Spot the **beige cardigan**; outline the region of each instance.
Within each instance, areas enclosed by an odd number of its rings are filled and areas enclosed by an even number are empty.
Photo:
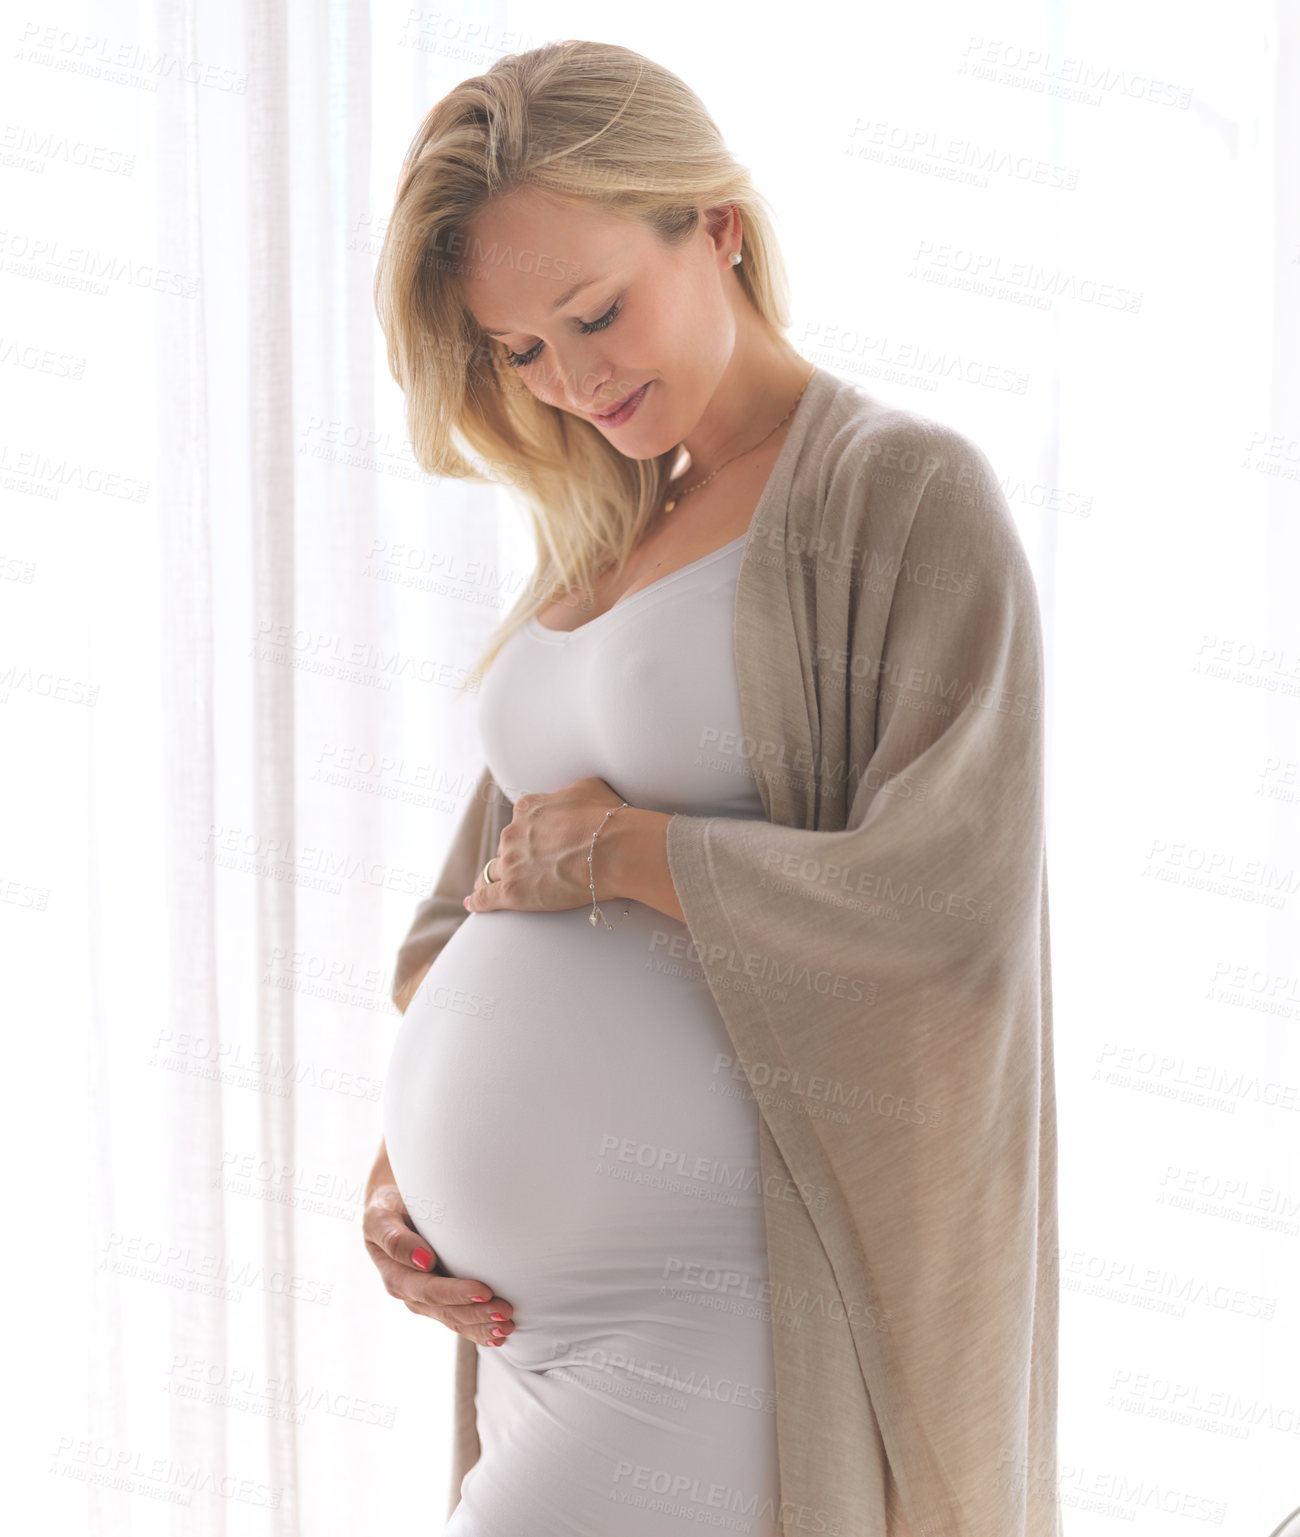
[[[1056,1146],[1044,816],[1043,649],[1035,582],[1004,497],[984,453],[951,427],[888,405],[819,367],[805,392],[751,523],[738,576],[734,634],[745,741],[713,743],[711,751],[749,756],[768,820],[674,815],[667,825],[668,864],[693,942],[760,1113],[783,1530],[799,1537],[1059,1537],[1056,1436],[1058,1294]],[[396,960],[393,1000],[403,1010],[465,911],[461,905],[513,810],[484,769],[433,894],[421,904]],[[474,1405],[478,1346],[457,1337],[452,1504],[479,1451]]]

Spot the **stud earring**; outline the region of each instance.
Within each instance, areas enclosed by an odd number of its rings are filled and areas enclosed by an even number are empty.
[[[732,266],[734,266],[740,263],[742,259],[741,254],[738,250],[730,254],[729,261]]]

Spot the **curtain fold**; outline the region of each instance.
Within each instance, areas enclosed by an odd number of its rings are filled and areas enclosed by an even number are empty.
[[[194,857],[217,818],[216,786],[213,522],[208,394],[211,360],[205,306],[186,302],[154,331],[159,453],[157,458],[159,610],[159,704],[168,727],[161,737],[164,761],[163,841],[166,930],[162,940],[168,1021],[206,1044],[222,1041],[223,1027],[218,1003],[219,949],[215,918],[216,873],[211,863]],[[179,1250],[199,1255],[220,1255],[226,1244],[227,1212],[222,1188],[195,1172],[220,1167],[223,1139],[221,1083],[205,1075],[167,1073],[163,1123],[155,1127],[167,1234]],[[156,224],[159,265],[191,276],[199,293],[205,288],[204,226],[209,217],[201,179],[201,104],[197,91],[164,94],[151,124],[156,165]],[[159,1299],[158,1340],[173,1361],[219,1363],[229,1358],[228,1307],[218,1295],[187,1287],[171,1289]],[[216,1469],[228,1466],[231,1446],[229,1417],[192,1397],[168,1394],[165,1444],[179,1466]],[[196,0],[184,0],[155,12],[159,54],[185,60],[199,56]],[[138,1407],[138,1367],[113,1385],[110,1412],[120,1420],[117,1440],[131,1445],[126,1409]],[[134,1500],[106,1493],[91,1530],[131,1528]],[[219,1507],[198,1516],[195,1532],[220,1532],[226,1525]],[[101,1151],[111,1161],[111,1141]]]
[[[298,527],[300,518],[294,448],[298,376],[295,336],[292,118],[297,101],[290,70],[290,28],[283,0],[245,0],[245,38],[256,45],[246,100],[248,315],[247,319],[250,565],[248,576],[255,614],[293,633],[299,621]],[[251,746],[256,767],[251,783],[250,823],[258,850],[292,848],[301,831],[297,760],[299,692],[294,671],[273,656],[251,670]],[[253,884],[257,974],[272,975],[275,956],[291,954],[299,946],[302,919],[294,880],[256,880]],[[300,1373],[299,1308],[287,1292],[271,1284],[265,1289],[262,1350],[265,1370],[276,1379],[294,1381]],[[283,1493],[276,1525],[286,1532],[298,1530],[303,1514],[299,1500],[297,1427],[293,1419],[270,1418],[266,1426],[267,1483]],[[258,995],[254,1040],[268,1061],[295,1062],[299,1056],[300,1017],[293,989],[261,988]],[[294,1168],[298,1146],[298,1097],[261,1095],[256,1152],[273,1169]],[[290,1220],[269,1200],[261,1210],[260,1255],[272,1275],[294,1276],[299,1270],[298,1220]],[[304,66],[319,58],[319,50],[308,48]]]

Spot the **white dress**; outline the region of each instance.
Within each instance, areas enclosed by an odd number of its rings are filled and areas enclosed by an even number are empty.
[[[683,924],[639,903],[603,898],[596,840],[597,897],[614,931],[590,925],[591,904],[556,912],[504,910],[469,914],[437,957],[404,1015],[385,1082],[382,1128],[395,1178],[415,1224],[450,1274],[476,1277],[513,1304],[515,1329],[503,1346],[479,1348],[476,1412],[483,1455],[467,1474],[445,1533],[460,1537],[677,1537],[692,1524],[759,1537],[779,1537],[775,1396],[757,1108]],[[511,799],[596,774],[632,806],[704,816],[765,817],[742,747],[732,622],[743,536],[633,594],[571,633],[548,630],[534,619],[509,640],[485,678],[479,702],[481,737],[491,771]]]

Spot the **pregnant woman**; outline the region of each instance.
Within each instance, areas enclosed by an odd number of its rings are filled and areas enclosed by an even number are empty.
[[[443,870],[400,953],[394,995],[404,1015],[384,1084],[382,1146],[368,1185],[364,1238],[391,1294],[458,1332],[454,1537],[664,1537],[696,1522],[765,1537],[812,1531],[868,1537],[1055,1537],[1055,1181],[1041,780],[1041,645],[1031,577],[988,463],[961,435],[846,386],[788,345],[780,260],[762,202],[683,83],[628,49],[566,42],[505,59],[437,104],[409,150],[377,277],[380,311],[420,461],[438,474],[473,475],[461,444],[525,493],[535,519],[539,574],[480,657],[478,723],[487,763]]]

